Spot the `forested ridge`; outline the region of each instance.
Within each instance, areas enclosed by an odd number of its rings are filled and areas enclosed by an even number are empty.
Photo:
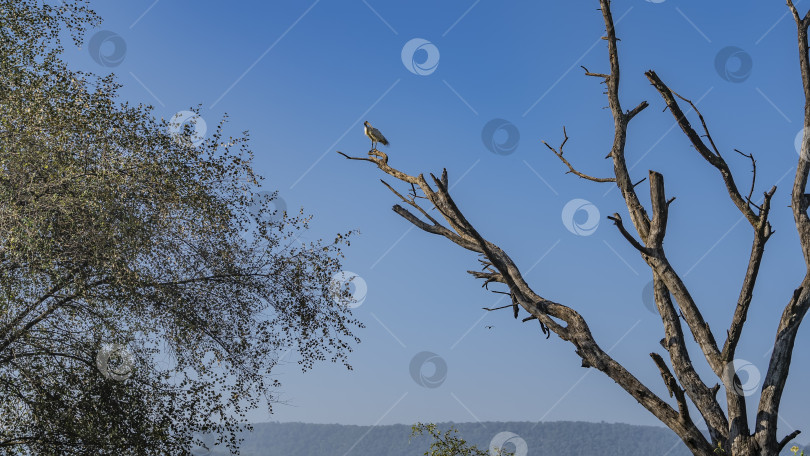
[[[669,429],[653,426],[641,426],[617,423],[565,422],[549,422],[537,424],[533,422],[474,422],[470,423],[436,423],[440,429],[456,428],[462,438],[485,450],[494,436],[500,432],[507,431],[518,435],[526,441],[529,455],[580,456],[649,456],[653,455],[684,456],[690,455],[689,451]],[[429,444],[427,437],[409,438],[411,427],[403,424],[372,426],[271,422],[254,424],[254,432],[243,435],[245,440],[240,453],[246,456],[372,456],[408,456],[423,455]],[[202,451],[197,454],[221,455],[227,453],[215,451],[209,452]],[[790,454],[787,448],[781,453]]]

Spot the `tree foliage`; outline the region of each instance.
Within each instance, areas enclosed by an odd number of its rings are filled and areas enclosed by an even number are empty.
[[[451,427],[443,433],[434,423],[416,423],[412,428],[412,437],[415,436],[427,435],[432,439],[429,450],[424,453],[425,456],[491,456],[489,451],[481,450],[474,445],[469,444],[462,438],[458,434],[457,428]],[[496,447],[493,456],[510,456],[515,454]]]
[[[341,246],[351,233],[339,234],[333,242],[295,243],[311,219],[302,213],[271,218],[273,201],[256,193],[261,178],[252,172],[247,134],[226,138],[224,119],[200,145],[194,145],[188,124],[176,135],[167,120],[154,118],[151,107],[119,102],[115,78],[72,71],[60,59],[62,35],[69,34],[79,45],[85,29],[98,25],[99,19],[83,0],[64,1],[55,7],[36,0],[2,0],[0,14],[0,451],[9,454],[188,454],[202,432],[213,434],[235,452],[246,411],[273,402],[273,390],[280,385],[269,375],[285,350],[296,351],[304,370],[325,359],[346,364],[351,345],[358,342],[351,329],[362,325],[350,316],[348,287],[336,291],[331,278],[340,271]]]

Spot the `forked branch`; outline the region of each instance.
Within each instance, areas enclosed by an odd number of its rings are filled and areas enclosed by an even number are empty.
[[[486,263],[496,271],[468,271],[475,277],[484,279],[486,283],[495,281],[507,284],[515,306],[519,306],[531,315],[523,320],[538,319],[544,332],[548,330],[573,344],[585,367],[594,367],[605,373],[663,422],[680,434],[692,449],[710,451],[711,447],[691,420],[675,410],[651,391],[635,377],[599,347],[583,317],[571,308],[542,297],[529,287],[511,258],[496,245],[484,239],[466,218],[450,195],[446,170],[442,174],[442,179],[433,177],[434,190],[421,176],[415,177],[392,168],[381,157],[359,158],[374,163],[383,171],[407,183],[416,181],[416,185],[450,223],[452,230],[427,223],[399,206],[394,206],[395,211],[417,227],[427,232],[441,235],[471,251],[486,255]]]
[[[563,156],[563,149],[569,138],[566,131],[565,126],[563,129],[564,135],[564,139],[558,149],[556,149],[549,145],[546,141],[542,141],[544,145],[556,155],[569,169],[568,173],[572,173],[584,179],[596,182],[616,182],[615,177],[603,178],[592,177],[592,176],[585,174],[575,169],[571,163]]]
[[[737,187],[732,174],[726,162],[721,155],[714,142],[702,115],[694,103],[671,90],[658,76],[654,71],[649,70],[645,74],[652,84],[661,95],[682,131],[686,134],[693,146],[707,162],[720,171],[728,192],[732,200],[753,227],[757,226],[758,218],[746,201],[741,195]],[[677,102],[676,97],[688,103],[698,115],[711,148],[707,146],[692,126]]]

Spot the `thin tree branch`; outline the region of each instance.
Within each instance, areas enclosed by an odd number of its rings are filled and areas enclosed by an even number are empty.
[[[431,216],[420,206],[415,202],[416,195],[414,195],[412,199],[407,199],[392,187],[388,183],[381,179],[380,181],[391,191],[399,197],[404,202],[410,205],[418,210],[429,220],[435,225],[440,225],[440,223]]]
[[[754,191],[756,179],[756,161],[753,156],[753,154],[746,154],[735,148],[734,150],[741,155],[750,159],[752,164],[752,178],[751,187],[748,195],[746,198],[749,204],[752,204],[751,199]]]
[[[639,243],[627,230],[624,226],[620,214],[615,213],[611,216],[606,217],[616,225],[620,232],[628,241],[635,248],[644,255],[649,255],[652,251]]]
[[[728,192],[732,200],[753,227],[757,225],[757,216],[739,193],[731,172],[727,164],[718,151],[709,132],[702,115],[694,104],[689,100],[675,93],[665,84],[661,80],[655,72],[651,70],[644,73],[652,84],[659,92],[682,130],[690,140],[692,144],[705,160],[720,171]],[[675,99],[676,96],[687,102],[698,115],[703,126],[706,135],[714,151],[709,149],[691,125]]]
[[[556,155],[570,170],[565,173],[572,173],[582,178],[595,182],[616,182],[615,177],[607,178],[599,178],[584,174],[575,169],[572,165],[563,155],[563,149],[569,138],[566,131],[565,127],[563,127],[564,139],[558,150],[554,148],[544,141],[542,141],[544,145]]]
[[[656,353],[649,353],[658,368],[671,397],[675,397],[680,414],[679,419],[683,421],[690,420],[688,406],[684,394],[684,390],[679,385],[667,366],[661,356]]]
[[[760,212],[758,225],[756,228],[747,269],[734,314],[722,352],[722,359],[727,363],[734,359],[736,348],[740,338],[750,305],[755,285],[764,252],[765,244],[772,234],[772,230],[768,221],[771,200],[776,190],[775,186],[769,192],[764,193],[764,201]]]
[[[709,389],[697,373],[695,369],[684,341],[684,337],[680,319],[669,292],[658,273],[653,272],[653,280],[655,301],[664,326],[665,336],[661,341],[661,345],[668,351],[675,374],[682,385],[687,395],[696,406],[706,422],[712,441],[713,446],[719,443],[726,444],[728,437],[728,421],[716,398],[718,386]]]
[[[780,453],[785,446],[792,440],[800,434],[801,434],[801,430],[795,430],[789,434],[780,441],[777,447],[777,453]]]
[[[510,303],[509,305],[501,306],[502,307],[490,308],[485,307],[481,308],[484,310],[491,311],[499,310],[512,307],[512,306]]]

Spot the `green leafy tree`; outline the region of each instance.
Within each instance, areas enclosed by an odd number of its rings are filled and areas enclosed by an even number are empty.
[[[496,448],[494,455],[487,451],[480,450],[474,445],[469,444],[458,435],[458,431],[452,427],[443,433],[432,423],[416,423],[412,428],[411,437],[424,435],[428,435],[432,440],[428,451],[423,454],[426,456],[513,456],[514,453],[506,451],[501,448]]]
[[[72,71],[60,59],[60,37],[69,36],[79,45],[86,29],[98,25],[99,19],[83,0],[63,1],[54,6],[35,0],[0,0],[0,454],[189,454],[205,433],[235,453],[247,411],[274,401],[273,391],[281,385],[269,375],[285,351],[296,350],[303,370],[324,359],[346,364],[351,345],[360,341],[351,332],[360,325],[350,314],[348,286],[337,290],[330,284],[340,268],[340,246],[348,243],[348,232],[327,243],[320,241],[306,245],[293,242],[310,220],[302,214],[272,217],[272,200],[256,193],[261,177],[253,174],[246,135],[225,138],[224,119],[202,144],[194,144],[189,126],[173,135],[169,122],[153,117],[151,107],[118,102],[116,79]]]

